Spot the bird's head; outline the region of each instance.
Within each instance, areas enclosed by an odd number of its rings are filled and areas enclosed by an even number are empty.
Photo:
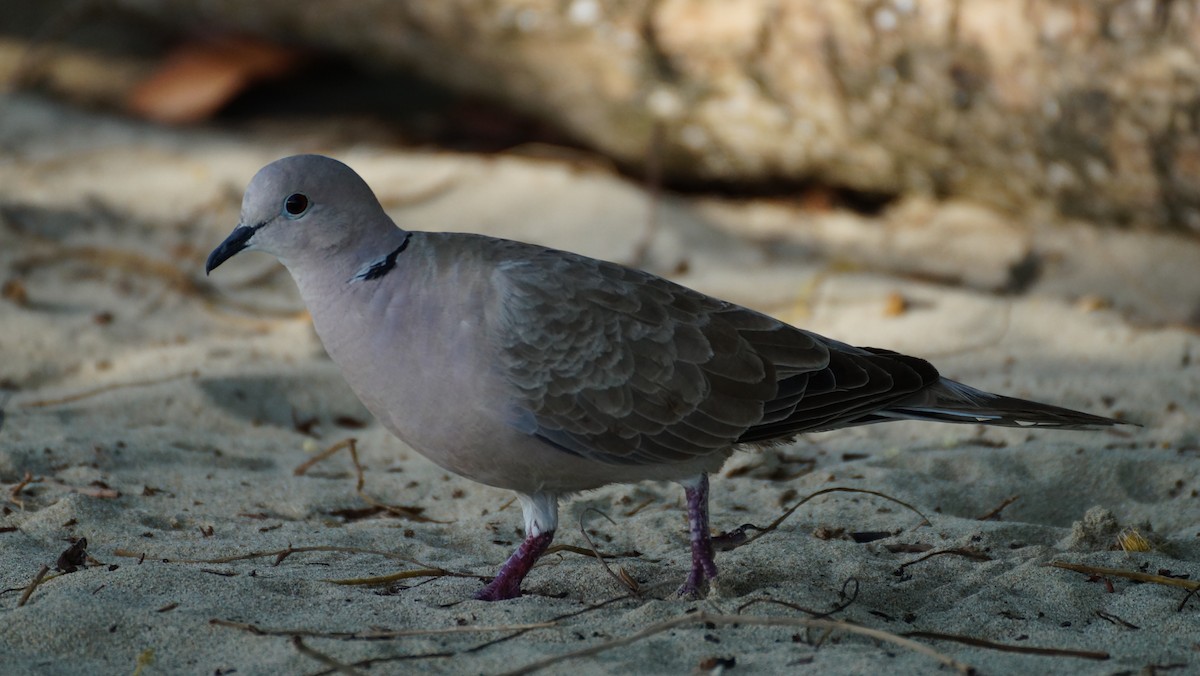
[[[368,185],[349,167],[334,159],[318,155],[296,155],[275,161],[261,169],[250,182],[244,195],[239,223],[232,232],[209,256],[206,263],[206,274],[242,250],[258,250],[274,255],[285,263],[303,256],[330,256],[351,244],[362,228],[379,223],[391,224]]]

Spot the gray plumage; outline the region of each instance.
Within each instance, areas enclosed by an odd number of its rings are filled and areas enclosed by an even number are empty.
[[[349,168],[333,159],[308,155],[282,159],[261,170],[246,190],[240,226],[208,259],[208,271],[244,248],[275,254],[294,276],[323,344],[365,406],[393,433],[443,468],[485,484],[517,491],[525,508],[527,542],[541,534],[547,546],[556,523],[558,495],[614,483],[669,478],[700,492],[699,478],[719,468],[736,446],[779,443],[805,432],[902,419],[1075,429],[1116,424],[1116,420],[984,392],[944,378],[927,361],[880,349],[854,347],[788,325],[769,316],[703,294],[642,271],[535,245],[469,234],[405,232],[389,219],[367,185]],[[526,568],[519,549],[481,598],[515,597]],[[691,593],[715,574],[710,555],[694,566]],[[703,480],[703,509],[707,509],[707,480]]]

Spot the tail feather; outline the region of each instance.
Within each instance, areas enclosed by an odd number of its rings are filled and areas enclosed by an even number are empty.
[[[885,409],[874,412],[870,417],[878,419],[908,419],[954,423],[980,424],[1013,427],[1034,427],[1064,429],[1090,429],[1128,423],[1123,421],[1042,403],[989,393],[942,377],[937,383],[911,396],[893,403]]]

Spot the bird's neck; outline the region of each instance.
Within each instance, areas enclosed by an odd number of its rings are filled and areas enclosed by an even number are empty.
[[[409,232],[393,227],[362,235],[354,246],[330,250],[316,250],[306,252],[306,260],[281,260],[291,273],[307,303],[330,293],[337,293],[343,287],[378,279],[388,274],[392,274],[404,264],[403,255],[411,236]]]

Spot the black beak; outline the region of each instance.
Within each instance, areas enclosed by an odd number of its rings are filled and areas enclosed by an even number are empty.
[[[206,275],[230,258],[245,248],[257,229],[249,226],[239,225],[217,248],[212,251],[207,260],[205,269]]]

